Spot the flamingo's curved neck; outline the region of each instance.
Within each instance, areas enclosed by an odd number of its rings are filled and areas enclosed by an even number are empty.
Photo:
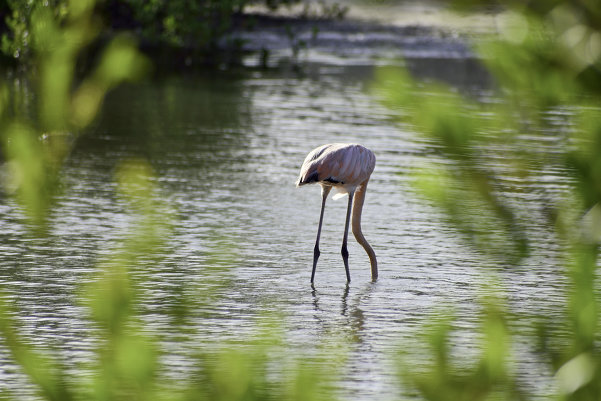
[[[356,189],[353,203],[352,216],[352,231],[358,243],[362,245],[368,255],[370,260],[372,280],[376,280],[378,276],[377,261],[376,256],[374,251],[365,238],[361,229],[361,220],[362,210],[365,198],[366,188],[367,190],[368,178]]]

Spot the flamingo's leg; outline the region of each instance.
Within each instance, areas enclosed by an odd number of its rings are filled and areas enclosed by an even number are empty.
[[[346,218],[344,235],[343,239],[341,252],[343,260],[345,267],[347,279],[347,283],[351,281],[348,263],[348,259],[349,253],[348,254],[347,244],[349,227],[354,191],[349,191],[349,198]]]
[[[331,188],[330,186],[326,186],[322,185],[322,201],[320,215],[319,223],[316,241],[314,249],[313,267],[312,268],[311,283],[313,283],[316,269],[317,262],[320,255],[319,244],[323,219],[324,212],[326,200]]]

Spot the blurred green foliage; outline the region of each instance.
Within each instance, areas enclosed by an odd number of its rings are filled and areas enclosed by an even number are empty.
[[[525,336],[541,361],[554,373],[555,394],[548,394],[551,399],[572,400],[601,400],[601,358],[599,316],[598,241],[592,228],[601,226],[598,210],[601,199],[601,54],[601,3],[594,1],[488,1],[466,0],[452,3],[460,8],[496,5],[496,34],[478,40],[475,49],[494,78],[496,99],[477,99],[440,84],[417,82],[404,70],[384,69],[379,72],[378,89],[386,104],[399,111],[399,119],[438,144],[443,161],[420,168],[414,179],[420,192],[444,211],[448,221],[460,230],[468,241],[485,255],[493,256],[499,266],[518,266],[527,255],[536,219],[547,218],[546,224],[555,229],[564,257],[565,273],[571,283],[566,298],[564,321],[551,321],[548,316],[532,316],[520,311],[507,311],[499,300],[482,302],[480,354],[473,363],[466,362],[453,366],[449,364],[454,349],[452,335],[457,328],[454,319],[449,318],[425,328],[430,338],[430,348],[423,351],[428,357],[422,368],[400,370],[404,381],[428,400],[528,399],[519,374],[511,369],[512,359],[519,360],[520,355],[511,355],[511,335]],[[520,201],[504,198],[503,193],[511,193],[510,183],[501,178],[506,172],[535,183],[539,177],[529,175],[531,171],[544,171],[545,167],[558,166],[572,175],[569,190],[557,198],[541,197],[541,215],[528,215]],[[554,135],[567,145],[560,156],[529,148],[526,137]],[[550,123],[549,114],[561,114],[565,120],[560,129]],[[537,329],[517,330],[510,322],[528,321]],[[405,358],[403,364],[412,363],[411,358]]]
[[[481,301],[483,307],[479,320],[480,324],[475,345],[479,350],[479,354],[470,361],[456,355],[452,347],[452,336],[455,331],[453,314],[449,312],[439,312],[424,328],[425,335],[419,337],[420,341],[403,348],[410,350],[403,353],[403,363],[401,369],[402,380],[409,388],[416,388],[425,399],[455,401],[487,399],[509,399],[514,400],[527,399],[520,387],[519,382],[513,375],[513,357],[511,347],[511,337],[506,317],[507,311],[504,301],[490,288],[491,294]]]
[[[146,296],[140,284],[149,263],[158,263],[157,250],[169,240],[172,228],[169,207],[162,199],[152,167],[144,160],[124,160],[116,169],[115,177],[118,195],[125,203],[133,219],[124,239],[110,254],[101,260],[94,278],[80,290],[80,300],[89,313],[89,320],[97,341],[93,356],[77,367],[77,375],[73,374],[74,366],[67,367],[60,363],[60,355],[30,346],[26,338],[19,334],[18,312],[12,309],[6,297],[0,297],[0,342],[33,386],[38,397],[45,400],[167,400],[186,401],[210,400],[214,401],[291,400],[332,400],[333,388],[331,382],[336,378],[336,372],[303,356],[298,358],[285,355],[276,323],[267,318],[253,338],[238,339],[238,344],[218,343],[215,349],[197,349],[196,354],[188,355],[192,362],[190,374],[175,380],[164,368],[162,358],[164,354],[158,337],[145,327],[138,313],[140,305]],[[12,399],[10,394],[4,393],[5,399]],[[333,353],[325,351],[330,359]]]
[[[60,189],[59,174],[61,166],[75,139],[94,119],[107,92],[120,83],[135,80],[142,76],[149,67],[147,60],[136,50],[135,42],[124,36],[116,36],[103,50],[99,63],[86,75],[75,79],[78,56],[99,33],[98,22],[94,12],[94,1],[82,0],[61,3],[59,13],[52,2],[27,2],[30,14],[27,23],[27,40],[30,44],[31,57],[35,59],[35,67],[30,72],[34,77],[37,106],[33,117],[19,111],[21,107],[18,94],[4,88],[5,99],[0,106],[0,123],[2,147],[9,171],[8,189],[18,197],[32,226],[43,231],[47,214],[55,194]]]

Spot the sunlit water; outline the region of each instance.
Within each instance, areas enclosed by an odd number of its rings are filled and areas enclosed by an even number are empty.
[[[115,192],[114,167],[122,159],[142,156],[152,163],[162,193],[174,212],[174,233],[158,262],[148,264],[142,313],[148,331],[161,337],[166,369],[175,379],[187,377],[190,351],[229,341],[242,341],[256,335],[262,322],[276,315],[286,349],[290,355],[318,355],[333,344],[345,344],[346,360],[339,368],[338,392],[342,399],[392,400],[403,390],[397,375],[397,355],[423,336],[422,326],[433,311],[454,307],[459,329],[456,341],[466,353],[475,352],[473,330],[479,309],[477,302],[492,274],[504,288],[510,307],[523,312],[557,314],[563,301],[564,284],[558,273],[557,248],[548,226],[531,227],[537,232],[531,256],[518,268],[500,269],[464,244],[458,232],[443,222],[442,215],[413,191],[411,171],[426,161],[441,162],[434,145],[422,139],[409,128],[392,123],[394,113],[381,106],[370,91],[374,68],[349,56],[315,52],[306,56],[302,73],[284,67],[267,70],[256,68],[159,79],[155,82],[121,88],[108,98],[101,118],[89,134],[79,139],[64,169],[64,190],[53,212],[51,236],[43,239],[30,238],[15,204],[4,197],[0,205],[0,281],[14,302],[25,335],[38,347],[58,349],[68,366],[90,359],[95,343],[79,293],[84,283],[91,280],[99,262],[118,244],[131,219]],[[310,272],[320,204],[319,186],[295,188],[294,183],[305,155],[314,147],[327,142],[360,142],[375,152],[378,161],[368,188],[362,230],[377,254],[381,278],[371,283],[368,257],[352,236],[349,242],[351,282],[347,288],[340,252],[347,201],[327,201],[315,290],[310,287]],[[439,75],[469,91],[489,91],[486,75],[468,58],[437,59],[415,58],[409,64],[423,76]],[[531,171],[536,181],[508,175],[516,191],[505,195],[525,206],[527,213],[541,213],[538,193],[560,194],[568,183],[564,171]],[[534,393],[545,394],[551,381],[540,377],[540,366],[534,355],[518,365]],[[24,381],[1,349],[0,390],[22,391]],[[185,331],[172,323],[169,312],[184,294],[192,302]],[[533,135],[531,145],[547,151],[554,143]],[[515,352],[525,355],[533,351],[518,339]]]

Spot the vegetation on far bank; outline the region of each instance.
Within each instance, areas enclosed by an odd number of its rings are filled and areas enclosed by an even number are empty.
[[[289,9],[294,6],[301,8],[301,16],[319,16],[329,18],[342,18],[348,8],[337,3],[329,4],[323,1],[317,3],[300,0],[106,0],[94,3],[94,19],[92,28],[99,35],[94,35],[97,40],[105,41],[119,34],[126,33],[135,39],[142,50],[149,53],[166,51],[176,59],[182,54],[202,63],[210,63],[224,54],[239,50],[242,43],[237,40],[228,39],[228,34],[233,30],[252,30],[256,23],[255,19],[244,12],[250,7],[257,6],[265,10],[274,12],[282,8]],[[28,64],[35,51],[35,36],[31,31],[36,13],[47,13],[52,15],[58,25],[64,25],[78,2],[66,0],[31,0],[27,1],[15,0],[9,0],[0,3],[0,50],[5,60],[17,64]]]

